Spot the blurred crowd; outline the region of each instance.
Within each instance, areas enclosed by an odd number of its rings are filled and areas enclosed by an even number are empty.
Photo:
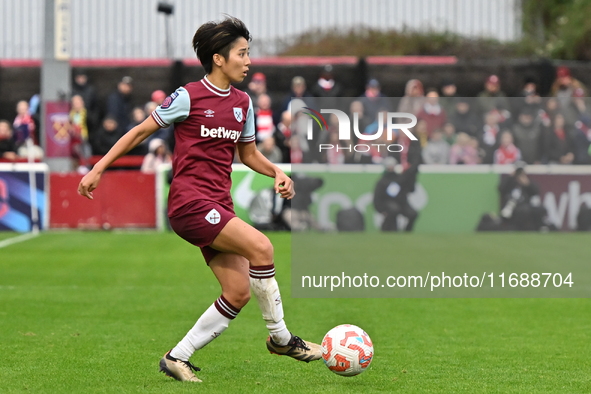
[[[337,108],[348,114],[353,130],[355,113],[357,117],[356,126],[360,133],[369,136],[383,132],[375,141],[359,140],[351,129],[351,140],[339,140],[338,118],[333,115],[326,117],[328,128],[309,140],[305,123],[310,119],[297,109],[290,112],[295,118],[284,141],[291,147],[291,163],[382,163],[388,156],[393,156],[407,168],[415,163],[436,164],[511,164],[522,161],[528,164],[591,164],[591,109],[586,87],[572,76],[568,67],[560,66],[549,97],[541,97],[538,91],[538,83],[532,78],[524,78],[520,97],[507,97],[503,90],[498,76],[492,74],[484,81],[482,92],[474,98],[458,97],[456,81],[446,80],[438,87],[424,87],[420,80],[412,79],[407,82],[404,96],[400,98],[384,98],[379,80],[369,79],[364,94],[354,99],[335,99],[333,104],[325,98],[338,96],[339,86],[327,67],[314,88],[307,92],[303,79],[294,77],[291,97],[297,97],[303,101],[298,108],[308,107]],[[387,112],[401,112],[415,114],[417,125],[409,130],[419,141],[411,141],[402,131],[395,132],[391,140],[386,140]],[[404,148],[402,152],[390,152],[382,147],[397,143]],[[329,149],[317,149],[321,145],[334,147]],[[286,130],[285,124],[280,125],[279,130]]]
[[[531,164],[591,164],[591,110],[587,88],[572,76],[568,67],[560,66],[549,97],[541,97],[538,91],[539,81],[529,77],[524,79],[520,97],[508,98],[502,90],[502,82],[497,75],[490,75],[483,83],[483,90],[476,98],[457,97],[457,81],[445,80],[441,86],[425,87],[419,79],[412,79],[407,82],[404,97],[390,99],[382,94],[380,81],[374,78],[367,81],[363,94],[356,98],[340,99],[345,81],[335,80],[332,66],[326,65],[310,87],[302,76],[294,76],[291,82],[291,92],[285,92],[282,102],[273,102],[267,88],[267,77],[259,72],[253,74],[246,89],[253,102],[258,149],[272,162],[281,163],[380,164],[391,155],[407,167],[413,164],[509,164],[521,161]],[[154,91],[143,106],[132,106],[133,80],[128,76],[123,77],[108,97],[104,106],[100,105],[95,88],[84,71],[77,71],[74,76],[70,102],[69,126],[72,159],[81,172],[88,170],[91,155],[104,155],[123,134],[144,120],[168,95],[162,90]],[[38,143],[39,96],[34,96],[31,100],[18,102],[14,121],[0,120],[0,158],[11,160],[32,155],[39,160],[43,154]],[[362,134],[370,136],[387,127],[387,112],[404,112],[414,114],[419,122],[410,131],[419,139],[413,142],[397,129],[388,141],[385,132],[365,149],[356,149],[359,142],[353,131],[351,140],[339,140],[337,116],[326,116],[326,125],[309,140],[307,133],[308,116],[303,109],[340,108]],[[172,127],[160,130],[130,153],[145,156],[142,171],[153,172],[158,164],[170,162],[174,144],[174,132]],[[380,144],[400,144],[403,148],[401,153],[378,148]],[[330,144],[334,149],[319,150],[320,144]]]

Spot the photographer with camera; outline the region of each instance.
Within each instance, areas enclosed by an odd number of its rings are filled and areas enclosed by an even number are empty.
[[[408,195],[415,190],[415,185],[418,172],[418,164],[412,164],[408,169],[404,170],[394,157],[389,156],[384,161],[385,172],[376,185],[374,192],[374,206],[376,211],[384,215],[384,220],[381,227],[381,231],[398,231],[398,226],[397,219],[399,214],[408,220],[404,231],[411,232],[418,215],[417,211],[408,204]]]
[[[541,198],[539,188],[527,175],[525,171],[525,163],[520,161],[516,163],[514,174],[502,178],[498,188],[500,194],[501,206],[501,217],[508,230],[529,231],[538,231],[544,228],[548,228],[547,223],[547,213],[541,202]]]

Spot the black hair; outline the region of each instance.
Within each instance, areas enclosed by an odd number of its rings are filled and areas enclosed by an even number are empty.
[[[212,72],[213,62],[213,56],[218,53],[227,60],[229,56],[229,53],[235,40],[241,37],[245,38],[247,41],[251,41],[251,36],[248,29],[242,21],[237,18],[226,15],[226,19],[220,22],[208,22],[199,27],[193,38],[193,47],[199,60],[207,73]]]

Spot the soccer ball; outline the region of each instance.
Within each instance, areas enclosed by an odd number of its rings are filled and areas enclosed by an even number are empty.
[[[332,328],[324,337],[321,345],[323,358],[326,365],[332,372],[344,376],[355,376],[365,371],[370,364],[374,353],[373,344],[370,338],[366,332],[357,326],[348,324],[345,324]]]

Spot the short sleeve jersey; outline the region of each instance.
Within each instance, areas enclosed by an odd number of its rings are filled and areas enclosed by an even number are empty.
[[[175,146],[173,157],[173,180],[170,188],[168,214],[172,217],[190,208],[191,203],[200,200],[214,201],[233,209],[230,192],[232,164],[237,142],[255,142],[254,116],[251,99],[247,94],[233,87],[225,90],[219,89],[205,77],[200,81],[191,83],[179,88],[164,100],[151,115],[161,128],[174,124]]]

